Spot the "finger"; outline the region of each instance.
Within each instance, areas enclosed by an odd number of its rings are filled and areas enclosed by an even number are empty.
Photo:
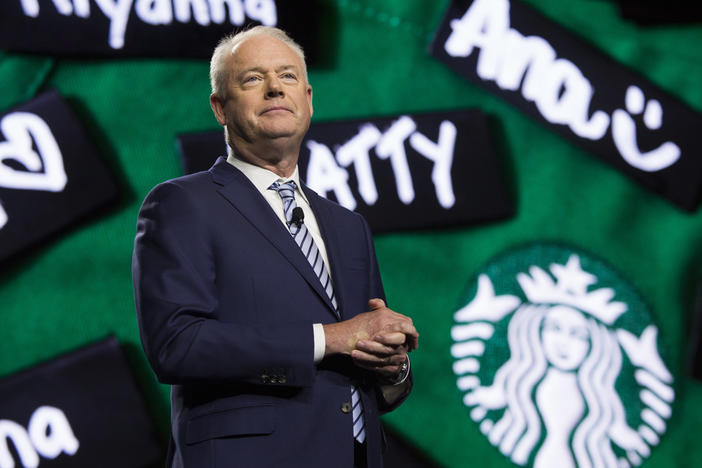
[[[374,341],[386,345],[391,346],[395,346],[404,345],[407,338],[405,334],[401,332],[390,332],[377,335],[374,337]]]
[[[358,364],[371,367],[377,367],[391,364],[390,358],[386,356],[377,356],[371,353],[357,349],[356,349],[351,352],[351,356],[355,363]]]
[[[385,302],[383,299],[377,298],[373,298],[368,301],[368,305],[370,309],[370,310],[374,310],[386,307]]]
[[[356,344],[356,349],[371,354],[382,357],[391,355],[396,354],[396,350],[392,347],[384,344],[380,342],[372,340],[359,340]]]
[[[418,338],[418,333],[416,329],[412,323],[411,319],[405,317],[403,319],[394,321],[387,325],[381,330],[381,334],[384,334],[386,332],[400,332],[408,336],[408,338],[413,337],[414,339]]]
[[[399,339],[396,335],[397,332],[388,333],[386,332],[375,336],[374,339],[375,340],[386,345],[393,346],[400,346],[406,349],[408,352],[418,348],[418,334],[415,329],[413,333],[400,333],[404,336],[404,340],[401,344],[396,344]],[[387,337],[387,339],[380,338],[382,337]]]
[[[357,344],[355,349],[375,356],[378,358],[388,358],[392,356],[397,356],[406,357],[408,351],[407,347],[403,345],[395,346],[388,346],[374,341],[366,340],[360,340]]]
[[[400,366],[405,362],[406,356],[403,354],[396,354],[388,356],[379,356],[356,349],[351,352],[351,356],[355,363],[361,365],[371,367]]]
[[[418,335],[416,336],[408,336],[407,339],[406,344],[408,351],[412,351],[417,349],[418,347]]]

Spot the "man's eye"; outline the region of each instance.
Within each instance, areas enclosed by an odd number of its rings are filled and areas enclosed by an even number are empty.
[[[284,73],[282,78],[295,80],[297,79],[295,74],[291,73]]]
[[[257,76],[249,76],[244,79],[244,83],[248,83],[258,81],[260,78]]]

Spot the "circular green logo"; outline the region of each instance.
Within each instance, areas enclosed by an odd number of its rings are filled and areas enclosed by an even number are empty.
[[[653,324],[647,308],[635,290],[606,264],[582,252],[561,246],[540,244],[512,251],[492,261],[479,275],[470,288],[463,307],[454,314],[455,325],[451,328],[453,368],[464,402],[481,431],[500,452],[517,464],[538,467],[620,467],[639,466],[665,431],[674,398],[673,379],[660,355],[658,347],[658,328]]]

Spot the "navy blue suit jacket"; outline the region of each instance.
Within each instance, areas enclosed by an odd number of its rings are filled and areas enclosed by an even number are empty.
[[[328,324],[337,320],[330,301],[304,255],[264,198],[241,172],[221,158],[210,170],[158,184],[146,197],[139,215],[133,261],[133,276],[138,320],[144,350],[159,380],[172,385],[172,436],[168,467],[224,467],[353,466],[352,414],[345,411],[352,382],[360,387],[365,411],[369,468],[382,466],[382,430],[378,416],[401,402],[385,402],[373,375],[354,366],[347,356],[334,356],[314,365],[312,323]],[[367,310],[367,299],[384,296],[370,233],[364,218],[303,188],[320,226],[328,253],[330,270],[343,321]]]

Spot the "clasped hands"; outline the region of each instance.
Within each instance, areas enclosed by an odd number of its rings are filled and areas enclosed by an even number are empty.
[[[402,366],[407,360],[407,353],[417,348],[418,344],[418,333],[410,318],[387,308],[383,300],[375,298],[368,302],[370,311],[359,314],[348,320],[324,326],[326,346],[325,354],[340,353],[350,355],[356,364],[360,367],[374,371],[387,380],[392,382],[402,373]]]

